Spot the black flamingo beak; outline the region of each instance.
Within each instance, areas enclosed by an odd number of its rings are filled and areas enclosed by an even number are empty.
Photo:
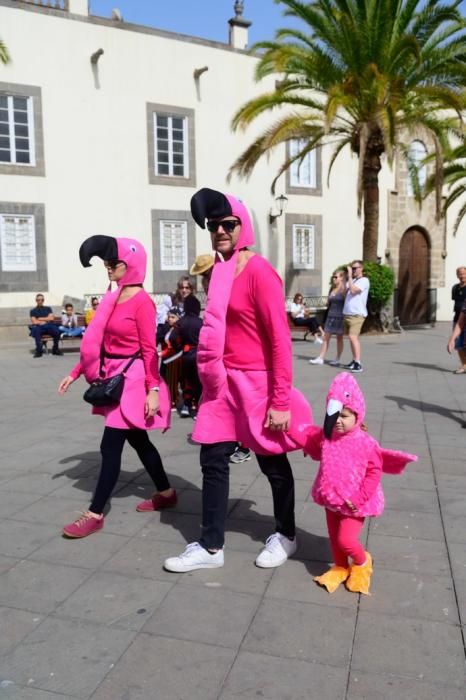
[[[103,260],[118,260],[118,249],[117,240],[113,237],[102,235],[94,235],[85,240],[80,247],[79,251],[79,255],[81,263],[84,267],[91,267],[90,261],[93,256],[99,257]]]
[[[343,404],[341,402],[331,398],[328,402],[327,407],[325,419],[323,428],[325,437],[330,440],[333,430],[343,408]]]

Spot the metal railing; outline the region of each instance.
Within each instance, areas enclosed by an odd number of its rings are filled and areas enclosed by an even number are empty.
[[[35,6],[49,9],[53,9],[65,11],[69,11],[69,4],[68,0],[15,0],[13,1],[18,2],[21,4],[27,4]]]
[[[318,310],[327,308],[328,296],[304,296],[304,302],[308,308]],[[169,292],[148,292],[156,305],[161,304],[164,298]],[[96,297],[100,300],[103,296],[103,294],[93,293],[85,293],[84,295],[85,307],[83,308],[87,309],[91,307],[91,301],[92,297]],[[205,306],[206,296],[204,291],[199,290],[194,292],[201,303],[202,309]],[[293,297],[286,297],[286,305],[293,301]]]

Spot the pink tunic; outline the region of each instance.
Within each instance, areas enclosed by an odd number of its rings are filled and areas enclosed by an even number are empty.
[[[142,359],[136,359],[127,372],[124,389],[120,404],[101,408],[93,408],[93,413],[105,416],[105,426],[123,429],[131,428],[152,429],[168,427],[170,412],[164,411],[165,419],[158,415],[153,418],[145,418],[144,413],[145,399],[149,388],[161,385],[159,394],[161,406],[169,405],[168,389],[159,377],[157,352],[155,346],[155,306],[148,294],[142,289],[135,295],[126,301],[116,304],[106,325],[103,338],[105,353],[123,356],[128,359],[117,359],[105,358],[103,367],[105,376],[109,377],[121,372],[133,354],[141,349]],[[75,380],[82,374],[81,362],[72,369],[71,375]]]

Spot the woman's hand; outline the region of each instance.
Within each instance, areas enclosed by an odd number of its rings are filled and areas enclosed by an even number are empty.
[[[153,417],[158,412],[160,405],[159,396],[158,392],[152,390],[147,393],[145,404],[145,409],[144,414],[146,418]]]
[[[67,391],[70,385],[74,382],[74,378],[70,376],[66,376],[60,383],[58,389],[58,393],[62,395]]]

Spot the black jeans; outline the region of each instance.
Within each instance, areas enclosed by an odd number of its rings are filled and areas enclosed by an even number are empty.
[[[202,499],[202,533],[199,543],[206,549],[214,549],[223,547],[228,502],[229,486],[229,457],[234,452],[237,442],[221,442],[201,446],[200,459],[203,476]],[[294,498],[294,480],[291,468],[286,453],[270,456],[256,455],[261,470],[267,477],[272,488],[274,515],[276,523],[276,531],[290,538],[295,537]]]
[[[117,482],[120,473],[122,452],[126,439],[136,451],[147,472],[152,479],[157,490],[162,491],[169,489],[170,485],[159,454],[155,446],[151,443],[145,430],[131,429],[121,429],[105,427],[100,447],[102,456],[102,462],[101,469],[96,487],[89,510],[97,514],[101,514]]]

